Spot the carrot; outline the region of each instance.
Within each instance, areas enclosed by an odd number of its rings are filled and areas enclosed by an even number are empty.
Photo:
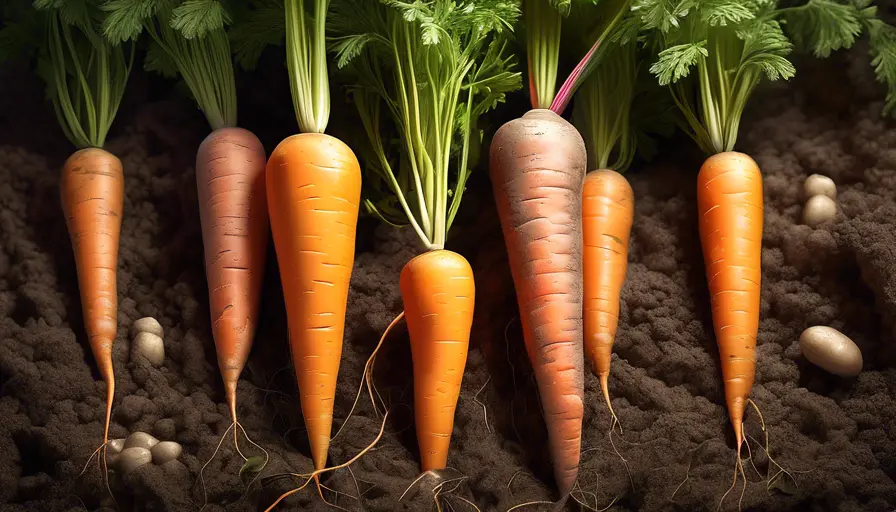
[[[583,139],[572,125],[550,110],[536,109],[503,125],[494,136],[490,151],[490,173],[518,300],[525,345],[534,370],[547,425],[549,444],[556,480],[562,494],[569,492],[577,478],[584,408],[583,400],[582,299],[582,195],[586,158]]]
[[[400,278],[400,287],[405,309],[405,315],[410,337],[414,377],[415,422],[423,472],[446,468],[456,405],[458,400],[466,361],[473,316],[475,289],[472,270],[467,260],[458,254],[445,250],[434,250],[415,257],[404,266]]]
[[[634,201],[633,192],[627,180],[620,174],[611,170],[590,171],[585,178],[583,198],[583,239],[584,345],[586,355],[599,379],[602,392],[609,409],[615,420],[608,389],[608,378],[610,370],[611,353],[618,325],[620,305],[620,294],[626,275],[629,240],[634,211]]]
[[[738,450],[743,440],[743,417],[746,402],[754,380],[756,360],[756,342],[759,320],[761,269],[760,263],[763,220],[763,195],[761,174],[755,162],[745,154],[729,151],[710,156],[703,164],[697,178],[699,230],[709,288],[714,329],[720,354],[726,401],[730,420],[735,430]]]
[[[123,206],[124,180],[121,162],[117,157],[100,148],[86,148],[76,152],[67,159],[63,168],[60,185],[62,207],[73,248],[85,326],[91,348],[101,376],[107,387],[106,409],[103,440],[103,447],[108,441],[115,386],[112,358],[112,348],[117,332],[117,274],[118,250]]]
[[[369,144],[365,167],[371,178],[365,206],[387,223],[411,225],[426,252],[409,261],[401,272],[400,284],[414,365],[415,423],[423,473],[445,468],[467,352],[474,306],[474,280],[469,264],[461,255],[445,250],[449,230],[458,210],[469,175],[480,152],[480,117],[504,99],[505,92],[521,88],[520,74],[509,71],[513,58],[502,55],[509,38],[507,30],[520,14],[514,2],[470,2],[461,9],[452,2],[371,2],[367,0],[339,0],[336,30],[337,64],[352,71],[358,82],[352,93]],[[396,151],[383,134],[398,133],[401,147]],[[374,358],[375,350],[367,369],[369,392]]]
[[[264,179],[265,151],[255,134],[241,128],[222,128],[212,132],[202,143],[197,151],[196,174],[213,336],[216,348],[219,368],[223,378],[226,398],[234,424],[237,424],[236,393],[238,380],[248,358],[257,324],[268,237],[268,221]]]
[[[315,470],[325,468],[330,440],[335,392],[342,349],[348,290],[354,259],[355,237],[361,188],[361,173],[359,163],[350,148],[339,140],[326,134],[308,133],[288,137],[275,148],[267,164],[265,177],[270,221],[285,299],[292,356],[298,382],[301,403]]]
[[[12,49],[17,45],[37,45],[20,54],[39,58],[40,76],[47,82],[47,96],[51,100],[62,132],[77,150],[64,163],[60,178],[60,200],[73,251],[85,331],[100,375],[106,386],[106,397],[102,444],[92,453],[84,467],[83,474],[94,457],[105,474],[104,481],[108,485],[106,458],[115,388],[112,348],[117,334],[118,319],[117,266],[124,197],[124,177],[121,161],[103,148],[125,90],[134,58],[134,47],[127,51],[120,45],[109,42],[102,37],[101,26],[105,15],[94,2],[69,3],[41,2],[32,4],[10,3],[4,24],[11,30],[0,30],[0,38],[6,41],[11,50],[9,56],[18,52]]]

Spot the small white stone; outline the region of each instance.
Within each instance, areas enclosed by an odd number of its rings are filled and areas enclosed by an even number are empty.
[[[155,445],[151,450],[153,461],[156,465],[161,465],[178,458],[182,452],[182,447],[179,443],[170,441],[163,441]]]
[[[817,174],[812,174],[804,181],[804,197],[807,199],[817,195],[823,195],[836,200],[837,193],[836,186],[833,180],[829,177]]]
[[[159,440],[151,435],[143,432],[134,432],[125,440],[124,447],[125,450],[130,448],[137,447],[143,448],[149,450],[157,444],[159,443]]]
[[[165,355],[164,348],[164,343],[162,338],[155,334],[147,332],[141,332],[137,334],[132,343],[131,352],[131,358],[135,359],[137,355],[141,355],[154,365],[159,366],[163,364]]]
[[[130,329],[129,334],[130,338],[133,339],[141,332],[146,332],[154,334],[164,339],[164,332],[162,327],[158,321],[151,317],[145,317],[134,321]]]
[[[130,448],[125,448],[118,456],[117,467],[122,473],[127,474],[141,466],[148,463],[153,459],[151,453],[148,449],[140,447],[134,447]]]
[[[834,218],[837,214],[837,206],[835,201],[829,197],[824,195],[815,195],[808,200],[805,205],[803,211],[803,223],[812,227],[816,227],[825,222]]]
[[[854,377],[861,372],[863,365],[863,359],[860,349],[850,338],[833,328],[825,326],[814,326],[804,330],[799,339],[800,349],[807,360],[833,374],[845,377]]]
[[[108,442],[107,447],[107,451],[111,454],[117,454],[121,452],[124,446],[125,439],[113,439]]]

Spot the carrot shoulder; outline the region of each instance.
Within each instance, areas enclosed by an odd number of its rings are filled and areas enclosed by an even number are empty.
[[[743,440],[743,413],[755,377],[756,355],[756,341],[759,321],[763,216],[762,178],[758,166],[749,156],[735,152],[725,152],[710,156],[699,171],[697,188],[699,230],[710,297],[714,329],[720,354],[726,401],[730,420],[735,430],[738,448]]]
[[[350,148],[338,139],[325,134],[307,133],[289,137],[280,143],[271,155],[266,168],[266,181],[271,227],[285,299],[292,356],[315,469],[325,468],[330,439],[336,385],[342,350],[347,298],[354,257],[356,229],[361,188],[361,173],[358,161]]]
[[[544,411],[555,475],[560,491],[565,494],[572,488],[577,476],[580,456],[583,407],[582,288],[582,221],[581,201],[586,162],[584,142],[573,126],[550,110],[532,110],[519,119],[508,122],[499,129],[492,142],[490,152],[490,172],[517,296],[525,343],[535,374]]]
[[[120,160],[109,152],[98,148],[86,148],[73,153],[64,164],[61,179],[61,202],[74,254],[85,327],[91,348],[101,376],[107,385],[106,419],[104,430],[104,445],[107,440],[115,385],[112,358],[112,348],[117,332],[117,266],[124,191],[124,179]]]
[[[618,326],[620,306],[620,296],[626,275],[629,243],[634,211],[634,199],[631,187],[623,175],[611,170],[590,171],[585,178],[583,197],[583,247],[584,329],[584,346],[586,355],[599,379],[604,397],[611,411],[607,380],[610,372],[611,352]]]
[[[239,128],[222,128],[212,132],[202,143],[197,152],[196,175],[209,295],[212,328],[220,370],[224,381],[226,398],[234,421],[236,421],[236,389],[238,380],[247,360],[257,324],[268,237],[268,217],[264,179],[265,153],[260,141],[249,131]]]

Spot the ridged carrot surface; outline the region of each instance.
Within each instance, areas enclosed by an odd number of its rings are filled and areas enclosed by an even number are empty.
[[[124,191],[124,178],[120,159],[100,148],[86,148],[76,152],[69,157],[63,168],[60,185],[62,206],[74,254],[85,328],[98,369],[107,386],[106,416],[104,430],[104,445],[107,441],[115,385],[112,358],[112,348],[117,332],[117,266]]]
[[[355,251],[355,239],[361,188],[361,173],[358,161],[350,148],[338,139],[325,134],[310,133],[291,136],[280,143],[271,155],[266,168],[266,182],[270,220],[286,306],[291,351],[315,469],[325,468],[331,432],[336,385],[342,350],[347,298]]]
[[[268,239],[268,216],[264,175],[265,167],[265,151],[255,134],[240,128],[223,128],[214,131],[204,140],[197,151],[196,174],[213,336],[227,400],[233,419],[236,423],[236,390],[238,380],[248,358],[257,324]]]
[[[494,136],[490,150],[490,173],[517,297],[525,344],[535,375],[545,416],[555,476],[561,493],[566,494],[576,481],[581,448],[584,373],[582,315],[582,211],[581,206],[586,157],[583,139],[572,125],[550,110],[531,110],[522,117],[504,124]]]
[[[735,152],[725,152],[710,156],[702,166],[697,179],[698,222],[711,304],[714,329],[720,354],[726,401],[730,420],[735,430],[738,448],[743,440],[743,418],[745,406],[754,381],[756,362],[756,342],[759,320],[761,271],[761,248],[763,224],[763,202],[762,179],[758,166],[748,155]]]
[[[611,170],[599,170],[588,173],[585,179],[582,205],[583,215],[584,337],[585,353],[600,381],[601,388],[608,406],[611,410],[608,386],[612,348],[617,330],[619,318],[621,290],[626,276],[629,242],[634,212],[634,196],[628,181],[620,174]]]
[[[466,361],[474,310],[475,288],[472,270],[467,260],[458,254],[445,250],[436,250],[417,256],[406,264],[400,276],[400,284],[410,338],[414,373],[415,423],[423,471],[442,469],[446,467],[456,408]]]

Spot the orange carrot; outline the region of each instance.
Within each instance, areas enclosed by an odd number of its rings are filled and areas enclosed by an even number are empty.
[[[415,257],[406,264],[400,276],[400,286],[410,338],[413,362],[416,430],[423,472],[446,468],[450,440],[454,423],[454,417],[466,361],[473,316],[475,289],[472,270],[465,257],[447,250],[434,250]]]
[[[561,494],[570,491],[577,477],[581,446],[583,408],[582,287],[582,195],[586,158],[583,139],[572,125],[550,110],[536,109],[502,126],[495,135],[490,148],[490,172],[517,296],[525,343],[538,385],[546,422],[555,475]]]
[[[582,206],[583,211],[584,341],[585,353],[599,379],[602,391],[608,407],[615,420],[608,389],[608,378],[610,370],[611,353],[618,325],[621,291],[626,275],[629,240],[634,211],[633,192],[627,180],[620,174],[611,170],[598,170],[588,173],[585,179]]]
[[[61,177],[61,202],[74,254],[85,327],[91,348],[101,376],[107,386],[106,412],[104,428],[103,447],[108,441],[115,386],[112,358],[112,348],[117,332],[117,274],[118,252],[124,193],[124,179],[120,159],[100,148],[86,148],[73,153],[65,163]]]
[[[746,154],[729,151],[716,154],[707,159],[699,171],[697,189],[699,230],[709,288],[714,329],[720,354],[726,401],[730,420],[735,430],[737,446],[739,451],[743,440],[743,418],[746,401],[751,390],[755,374],[756,347],[759,319],[763,214],[762,178],[757,164]]]
[[[252,344],[257,323],[268,236],[268,219],[264,178],[265,164],[265,152],[260,142],[254,134],[241,128],[222,128],[212,132],[202,143],[197,152],[196,175],[208,287],[212,328],[220,370],[223,378],[226,398],[234,424],[237,424],[236,407],[236,390],[239,377],[246,363]]]
[[[315,470],[325,468],[330,438],[335,393],[342,348],[347,299],[355,249],[355,237],[361,189],[361,173],[358,161],[349,147],[336,138],[321,133],[306,133],[289,137],[280,143],[271,155],[266,168],[266,184],[271,227],[285,298],[291,349]]]

